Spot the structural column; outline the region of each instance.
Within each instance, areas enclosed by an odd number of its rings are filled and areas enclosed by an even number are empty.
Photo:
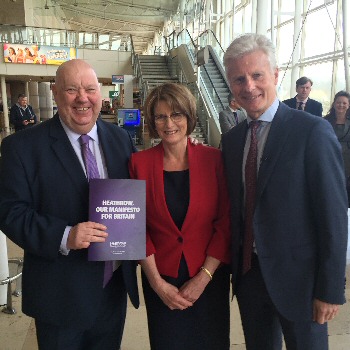
[[[124,75],[124,108],[133,108],[133,76],[131,75]]]
[[[348,23],[348,19],[349,21],[348,15],[350,10],[349,7],[348,0],[343,0],[342,2],[343,12],[342,10],[343,16],[343,41],[344,59],[345,77],[346,87],[346,91],[350,91],[349,65],[348,50],[348,45],[349,45],[348,41],[348,37],[347,35],[349,26]]]
[[[40,114],[40,120],[43,121],[47,120],[53,117],[53,105],[52,92],[50,88],[50,83],[46,82],[40,82],[42,83],[38,83],[39,102]]]
[[[29,82],[28,84],[28,88],[29,94],[27,95],[29,98],[29,104],[32,106],[33,110],[37,117],[37,120],[39,123],[40,119],[40,115],[39,100],[38,83],[36,82]]]
[[[268,6],[268,0],[261,0],[257,1],[257,9],[256,14],[257,12],[256,23],[256,33],[265,35],[267,34],[268,26],[268,10],[267,12]]]
[[[10,132],[9,121],[8,105],[7,100],[6,82],[4,76],[1,76],[1,93],[3,104],[3,115],[4,121],[3,119],[4,125],[4,131],[6,132]]]
[[[302,1],[298,0],[295,0],[295,8],[294,23],[293,46],[292,64],[291,77],[290,96],[295,96],[295,82],[299,77],[299,69],[298,62],[300,58],[301,35],[300,30],[301,30],[302,10]]]

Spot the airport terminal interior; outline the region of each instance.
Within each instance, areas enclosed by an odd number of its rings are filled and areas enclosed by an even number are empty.
[[[227,106],[228,85],[222,61],[225,51],[234,38],[244,33],[254,32],[266,35],[275,46],[279,70],[277,94],[281,101],[296,96],[295,81],[305,75],[313,81],[310,97],[322,103],[324,116],[328,113],[335,95],[340,90],[350,91],[349,57],[350,53],[350,4],[347,0],[1,0],[0,5],[0,71],[0,140],[15,131],[9,120],[9,110],[16,102],[19,94],[24,93],[41,123],[53,117],[57,109],[51,90],[58,64],[76,58],[86,60],[95,70],[101,85],[102,99],[101,118],[125,129],[130,133],[138,149],[143,150],[155,145],[160,141],[150,137],[143,116],[143,102],[152,88],[166,82],[184,83],[196,97],[198,116],[197,125],[192,136],[207,145],[219,147],[221,136],[218,113]],[[7,303],[0,315],[0,350],[37,350],[34,321],[21,312],[21,270],[23,255],[22,249],[6,239],[1,252],[8,262],[10,275],[19,277],[8,284],[0,285],[0,292],[5,293]],[[149,350],[145,306],[142,300],[140,310],[135,310],[130,303],[121,350]],[[350,350],[350,302],[340,308],[339,316],[329,323],[330,350]],[[231,349],[245,349],[244,340],[237,304],[234,298],[231,304]],[[350,299],[350,289],[347,285],[345,298]],[[0,282],[10,276],[0,276]],[[13,308],[17,313],[11,314]],[[350,253],[347,257],[350,264]]]

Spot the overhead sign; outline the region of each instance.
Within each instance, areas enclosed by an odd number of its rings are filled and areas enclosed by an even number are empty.
[[[115,84],[124,84],[124,75],[112,75],[112,83]]]
[[[113,99],[114,98],[118,97],[119,95],[119,91],[109,91],[109,98]]]

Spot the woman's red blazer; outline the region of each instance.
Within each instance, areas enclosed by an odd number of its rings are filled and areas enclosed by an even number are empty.
[[[229,202],[222,161],[221,151],[212,147],[200,145],[194,145],[188,142],[188,154],[190,185],[190,198],[188,210],[181,231],[177,227],[173,221],[167,207],[164,190],[163,169],[163,157],[164,153],[162,143],[154,147],[144,151],[132,154],[129,166],[131,178],[146,180],[146,220],[147,234],[146,252],[147,256],[154,254],[158,270],[161,274],[173,277],[177,277],[180,261],[183,253],[187,263],[190,277],[198,273],[208,254],[224,263],[229,263],[230,259]]]

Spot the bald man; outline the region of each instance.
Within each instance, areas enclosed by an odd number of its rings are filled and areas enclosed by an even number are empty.
[[[104,262],[88,262],[87,249],[91,242],[103,242],[108,234],[108,228],[98,223],[88,221],[88,181],[78,138],[84,133],[90,137],[89,146],[96,159],[100,178],[128,178],[128,159],[135,148],[129,135],[123,130],[98,118],[102,101],[99,84],[93,68],[82,60],[71,60],[58,67],[53,92],[59,112],[51,119],[37,126],[4,138],[2,145],[2,165],[0,171],[0,228],[11,240],[24,249],[23,288],[23,312],[35,319],[39,349],[61,350],[83,350],[119,349],[125,321],[127,293],[136,308],[139,304],[135,272],[136,264],[126,260],[114,273],[108,284],[103,288],[104,272]]]

